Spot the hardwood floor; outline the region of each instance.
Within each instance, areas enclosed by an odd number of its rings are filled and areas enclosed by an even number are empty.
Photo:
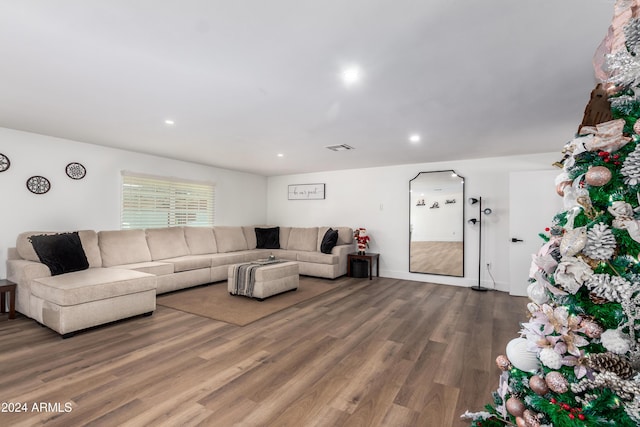
[[[456,242],[434,241],[412,241],[410,244],[410,271],[434,274],[448,275],[461,277],[463,276],[464,254],[464,244],[462,241]]]
[[[458,418],[465,410],[481,410],[491,399],[491,392],[497,388],[499,372],[493,360],[519,331],[519,322],[525,319],[526,299],[498,292],[477,293],[471,289],[383,278],[373,280],[344,278],[335,280],[336,290],[243,327],[236,326],[160,306],[152,317],[139,317],[94,329],[66,340],[21,315],[8,322],[6,313],[0,317],[0,401],[6,411],[10,403],[27,403],[27,412],[15,413],[0,412],[0,425],[10,426],[143,426],[147,425],[188,426],[460,426],[469,425]]]

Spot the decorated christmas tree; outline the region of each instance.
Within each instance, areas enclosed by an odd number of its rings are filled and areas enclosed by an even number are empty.
[[[545,242],[533,259],[529,274],[528,303],[529,318],[521,326],[520,336],[509,342],[503,355],[497,356],[496,363],[502,372],[493,403],[487,406],[485,411],[465,414],[474,426],[595,426],[640,426],[640,0],[617,0],[612,24],[594,59],[596,76],[601,82],[594,90],[575,138],[565,145],[558,166],[562,168],[557,181],[556,193],[564,200],[564,210],[550,221],[550,226],[541,236]]]

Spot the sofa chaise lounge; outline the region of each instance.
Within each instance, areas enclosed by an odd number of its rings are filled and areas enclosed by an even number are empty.
[[[16,310],[66,337],[77,331],[117,320],[142,314],[151,314],[155,309],[155,295],[190,287],[227,280],[229,265],[266,258],[270,255],[298,263],[300,274],[331,279],[347,274],[347,254],[354,251],[353,230],[348,227],[333,227],[337,233],[337,243],[328,252],[322,244],[330,227],[292,227],[216,226],[212,227],[173,227],[156,229],[100,231],[86,230],[77,232],[88,265],[85,269],[52,275],[50,267],[42,262],[31,241],[32,236],[58,234],[50,232],[25,232],[18,235],[15,248],[9,248],[7,264],[7,278],[17,284]],[[266,245],[258,239],[266,229],[272,237],[275,230],[276,241]]]

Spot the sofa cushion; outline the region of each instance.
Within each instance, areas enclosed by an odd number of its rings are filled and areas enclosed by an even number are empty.
[[[283,249],[269,249],[267,250],[257,250],[261,252],[261,255],[256,259],[266,259],[269,255],[274,255],[276,259],[285,260],[296,261],[297,257],[298,251],[291,251]]]
[[[80,230],[78,233],[90,268],[102,267],[102,261],[100,251],[98,244],[98,237],[96,232],[92,230]],[[31,232],[24,232],[19,234],[16,240],[16,249],[20,257],[23,259],[31,261],[40,262],[40,260],[34,249],[32,244],[29,240],[29,237],[33,235],[46,235],[57,234],[57,232]]]
[[[219,254],[220,253],[224,253],[244,250],[248,250],[248,246],[244,234],[242,227],[238,226],[217,226],[213,228]]]
[[[333,227],[334,229],[338,231],[338,238],[337,245],[353,244],[354,242],[354,232],[352,228],[348,227]]]
[[[156,276],[168,275],[174,273],[174,264],[169,262],[148,261],[150,262],[145,262],[113,266],[108,268],[118,269],[116,268],[131,270],[152,274]]]
[[[145,230],[148,247],[151,254],[152,260],[160,260],[182,256],[189,255],[189,248],[185,239],[183,227],[167,227],[165,228],[157,228]]]
[[[217,253],[217,247],[213,229],[209,227],[184,227],[184,231],[185,239],[189,248],[190,254],[194,255],[209,254]]]
[[[194,270],[211,267],[211,256],[204,254],[202,255],[190,255],[179,257],[164,259],[163,262],[168,262],[174,264],[174,271],[178,272]]]
[[[83,249],[89,263],[89,267],[92,268],[102,267],[102,260],[99,246],[98,241],[98,234],[93,230],[79,230],[78,234],[82,243]]]
[[[246,243],[247,243],[247,249],[251,250],[256,249],[257,245],[257,241],[256,237],[255,228],[258,226],[243,226],[242,228]]]
[[[40,262],[39,258],[33,247],[33,246],[29,238],[34,235],[53,234],[57,234],[54,232],[41,232],[32,231],[28,232],[24,232],[19,234],[16,240],[16,249],[21,258],[27,260],[31,261]]]
[[[145,230],[125,230],[101,231],[98,233],[100,249],[104,268],[118,265],[152,261],[151,254],[147,245]]]
[[[255,227],[255,235],[257,243],[255,248],[262,249],[279,249],[280,247],[279,227],[265,228],[259,228]]]
[[[47,301],[63,306],[68,306],[112,298],[118,296],[131,294],[156,289],[156,277],[149,274],[131,270],[125,270],[106,268],[92,268],[86,270],[55,276],[36,279],[32,281],[31,292],[35,296]]]
[[[254,261],[260,258],[262,251],[242,251],[240,252],[220,253],[211,255],[211,264],[212,268],[233,264]]]
[[[291,227],[285,227],[279,226],[280,232],[279,230],[280,237],[279,235],[280,243],[280,248],[283,249],[287,248],[288,244],[288,242],[291,230]]]
[[[312,252],[317,250],[318,240],[318,227],[309,227],[305,228],[297,227],[292,227],[289,237],[287,247],[286,249],[291,250],[307,251]]]
[[[320,252],[326,254],[330,254],[334,246],[336,246],[338,238],[338,231],[331,228],[329,228],[325,233],[320,243]]]
[[[30,237],[33,247],[41,262],[47,266],[53,276],[71,272],[84,270],[90,267],[83,249],[81,241],[77,232],[65,233],[45,235],[34,235]]]
[[[303,252],[301,251],[297,253],[297,261],[303,262],[307,262],[317,264],[326,264],[331,265],[338,264],[339,260],[339,256],[331,254],[326,254],[319,252]]]

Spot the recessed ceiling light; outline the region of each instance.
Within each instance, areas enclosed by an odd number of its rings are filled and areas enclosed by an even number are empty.
[[[341,78],[343,82],[346,86],[351,86],[359,82],[362,78],[362,74],[360,68],[357,66],[351,66],[344,69],[341,74]]]
[[[279,154],[278,152],[277,157],[284,157],[284,154],[280,153]]]
[[[412,134],[411,136],[410,134],[409,140],[410,142],[415,143],[420,142],[421,138],[419,134]]]
[[[175,124],[174,120],[168,119],[167,119],[163,122],[167,125],[173,125]]]

